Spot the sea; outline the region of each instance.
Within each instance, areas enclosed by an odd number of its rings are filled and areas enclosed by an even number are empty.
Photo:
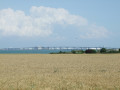
[[[64,52],[69,52],[72,51],[67,49],[59,50],[48,50],[44,49],[46,50],[43,49],[41,50],[0,50],[0,54],[44,54],[57,53],[61,51]]]

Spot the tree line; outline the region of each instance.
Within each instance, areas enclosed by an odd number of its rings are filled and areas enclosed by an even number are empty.
[[[103,54],[112,53],[120,53],[120,49],[116,50],[117,49],[109,49],[103,48],[99,50],[92,49],[82,50],[73,50],[69,52],[60,51],[57,53],[50,53],[53,54],[92,54],[99,53]]]

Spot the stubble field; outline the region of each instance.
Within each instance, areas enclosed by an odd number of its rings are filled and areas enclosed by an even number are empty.
[[[90,55],[84,54],[0,54],[0,90],[120,90],[120,54],[88,54]]]

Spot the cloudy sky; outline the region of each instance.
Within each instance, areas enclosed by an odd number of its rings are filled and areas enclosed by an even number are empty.
[[[109,47],[120,47],[120,0],[0,0],[0,48],[11,47],[24,47],[45,46],[70,46],[70,47],[74,46],[78,46],[85,47],[83,46],[96,47],[102,46]]]

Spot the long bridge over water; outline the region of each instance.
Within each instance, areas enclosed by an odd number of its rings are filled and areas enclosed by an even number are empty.
[[[117,48],[103,47],[27,47],[23,48],[6,48],[0,49],[1,50],[85,50],[89,49],[100,50],[101,48],[114,49],[119,49]]]

